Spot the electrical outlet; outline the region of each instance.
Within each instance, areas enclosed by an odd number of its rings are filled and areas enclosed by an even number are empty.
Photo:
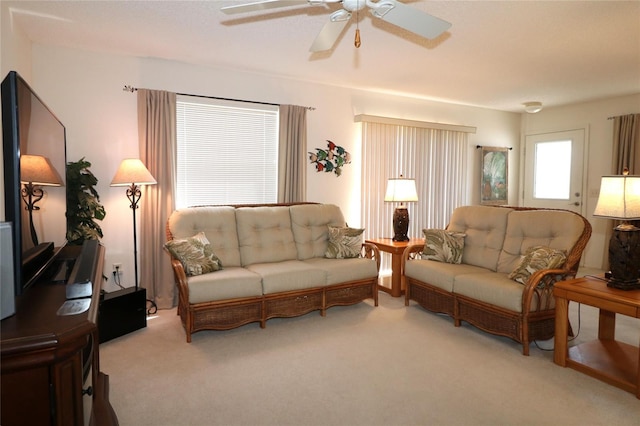
[[[122,276],[123,274],[122,264],[120,263],[113,263],[113,272],[115,276],[115,273],[118,273],[119,276]]]

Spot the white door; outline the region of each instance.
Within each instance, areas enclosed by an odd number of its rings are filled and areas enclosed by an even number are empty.
[[[572,210],[581,214],[582,206],[583,170],[585,135],[585,129],[577,129],[568,131],[527,135],[525,139],[524,206],[563,209]]]

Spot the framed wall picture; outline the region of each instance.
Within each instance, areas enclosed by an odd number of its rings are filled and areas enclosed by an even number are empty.
[[[489,147],[482,147],[481,160],[481,169],[482,173],[481,186],[481,204],[486,205],[503,205],[508,204],[508,154],[509,148]]]

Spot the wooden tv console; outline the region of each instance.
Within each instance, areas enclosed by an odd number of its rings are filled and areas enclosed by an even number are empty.
[[[95,255],[82,261],[90,263],[93,288],[89,309],[79,314],[63,316],[57,314],[58,309],[66,300],[66,285],[53,283],[47,278],[41,279],[16,300],[16,314],[1,321],[1,425],[8,426],[20,424],[45,425],[118,425],[117,417],[108,400],[108,377],[100,372],[97,319],[104,259],[104,247],[98,246]],[[56,262],[66,261],[71,263],[80,257],[81,246],[66,246],[60,250]]]

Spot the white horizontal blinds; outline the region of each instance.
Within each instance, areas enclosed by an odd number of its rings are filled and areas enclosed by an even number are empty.
[[[466,132],[362,121],[362,192],[363,196],[362,223],[365,228],[365,238],[393,237],[393,213],[398,203],[384,203],[384,195],[388,179],[402,175],[408,178],[415,178],[419,202],[407,203],[410,219],[408,237],[421,238],[423,228],[445,228],[453,210],[458,206],[468,204],[467,171],[468,137]],[[384,255],[381,270],[385,271],[390,269],[390,259]]]
[[[180,95],[177,101],[177,183],[176,206],[181,207],[197,205],[221,204],[268,203],[277,201],[278,113],[277,106],[186,96]]]

